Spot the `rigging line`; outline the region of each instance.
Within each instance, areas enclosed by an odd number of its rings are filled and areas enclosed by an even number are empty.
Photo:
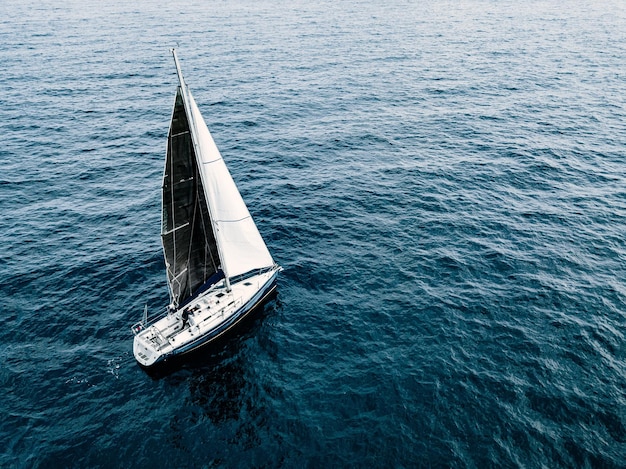
[[[198,170],[197,165],[194,165],[195,172],[194,173],[194,183],[196,195],[195,200],[196,200],[196,204],[199,208],[199,214],[200,222],[199,224],[203,241],[203,248],[202,271],[202,284],[204,284],[207,278],[206,253],[206,232],[204,220],[203,212],[201,204],[202,202],[200,196],[200,185],[197,181],[197,176],[200,177],[196,173]],[[196,208],[194,208],[195,213]]]
[[[175,219],[173,177],[173,143],[171,137],[168,142],[169,144],[168,167],[168,173],[170,196],[169,212],[171,219],[172,227],[176,227]],[[178,306],[180,291],[180,282],[179,284],[178,293],[174,293],[174,281],[177,277],[174,274],[170,283],[170,287],[172,299]],[[172,247],[173,254],[172,261],[175,273],[177,267],[176,264],[176,231],[172,231]]]
[[[191,222],[187,260],[188,272],[188,279],[189,295],[193,294],[193,288],[191,274],[192,276],[191,261],[191,255],[194,238],[194,232],[196,224],[196,215],[198,204],[198,193],[197,189],[198,185],[195,178],[196,166],[195,164],[193,165],[194,175],[189,179],[193,178],[196,193],[195,200]]]
[[[210,242],[209,233],[215,242],[215,236],[212,230],[210,215],[207,207],[207,214],[209,215],[209,219],[208,224],[204,218],[204,212],[201,207],[200,213],[201,221],[201,225],[204,231],[205,257],[204,263],[206,268],[206,252],[208,251],[209,256],[212,268],[214,272],[218,272],[218,266],[219,262],[216,264],[213,254],[213,249]],[[202,189],[201,195],[205,205],[208,203],[205,198],[203,185],[201,188],[201,178],[200,183],[197,187]],[[205,271],[205,273],[205,279],[207,276]],[[218,258],[219,261],[219,255]]]

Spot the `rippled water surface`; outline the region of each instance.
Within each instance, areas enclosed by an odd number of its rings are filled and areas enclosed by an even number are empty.
[[[399,467],[432,466],[473,467],[620,467],[626,458],[626,6],[620,1],[319,1],[71,2],[5,0],[0,6],[0,163],[0,366],[2,467]],[[169,301],[160,242],[160,189],[166,137],[176,86],[170,47],[177,47],[186,79],[273,255],[284,268],[276,297],[235,336],[167,376],[149,377],[134,362],[129,326],[140,318],[145,304],[154,311]]]

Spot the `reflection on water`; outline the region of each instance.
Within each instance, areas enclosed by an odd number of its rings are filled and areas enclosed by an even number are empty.
[[[234,438],[238,447],[251,453],[240,457],[254,466],[261,462],[272,464],[270,456],[257,453],[269,437],[264,434],[269,420],[275,421],[273,407],[268,401],[280,393],[269,385],[259,362],[272,355],[271,322],[282,306],[276,293],[265,304],[258,308],[227,337],[176,362],[170,362],[149,375],[156,381],[160,381],[174,394],[180,397],[179,401],[182,405],[173,412],[168,425],[169,449],[179,452],[178,459],[183,466],[201,460],[210,465],[223,463],[226,459],[229,446]],[[260,358],[259,351],[264,355]]]

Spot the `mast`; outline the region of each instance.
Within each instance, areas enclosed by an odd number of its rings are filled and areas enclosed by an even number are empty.
[[[199,166],[202,159],[202,149],[198,142],[196,122],[190,108],[191,101],[188,89],[182,73],[176,53],[176,51],[173,47],[171,50],[174,59],[183,99],[184,107],[189,124],[191,137],[196,156],[196,165]],[[229,293],[231,290],[230,281],[224,257],[223,249],[216,237],[216,244],[221,267],[224,275],[226,289]],[[207,207],[211,221],[212,229],[214,233],[218,229],[217,222],[214,216],[215,211],[213,207],[211,197],[206,197]],[[206,183],[204,180],[202,171],[198,171],[205,191]]]

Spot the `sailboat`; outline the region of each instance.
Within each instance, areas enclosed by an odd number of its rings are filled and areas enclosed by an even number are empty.
[[[134,336],[133,351],[138,364],[147,368],[200,348],[228,332],[275,291],[277,275],[282,269],[273,259],[254,222],[216,145],[183,77],[176,52],[172,49],[173,56],[179,81],[169,130],[162,190],[162,220],[161,233],[170,297],[170,304],[149,322],[147,308],[141,321],[132,326]]]

